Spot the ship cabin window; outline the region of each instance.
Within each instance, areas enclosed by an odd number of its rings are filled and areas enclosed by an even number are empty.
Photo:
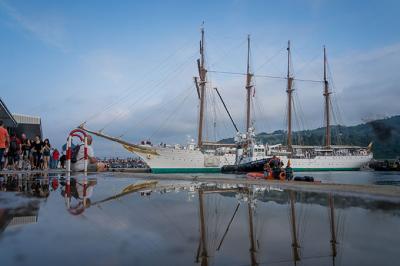
[[[254,151],[256,153],[263,153],[266,151],[262,148],[255,148]]]

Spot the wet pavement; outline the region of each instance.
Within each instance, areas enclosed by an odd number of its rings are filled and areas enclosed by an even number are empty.
[[[273,185],[237,185],[230,183],[195,182],[180,180],[160,180],[150,184],[148,179],[115,174],[90,175],[86,178],[80,175],[69,180],[60,175],[38,175],[0,175],[0,265],[201,265],[304,265],[397,265],[400,242],[400,205],[397,201],[330,193],[323,193],[285,190]],[[359,180],[374,184],[378,178],[357,176]],[[396,184],[397,176],[381,178]],[[336,177],[344,173],[331,175]]]

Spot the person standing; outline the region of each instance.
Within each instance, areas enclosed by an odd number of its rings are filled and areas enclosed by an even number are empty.
[[[47,170],[49,168],[50,156],[51,145],[50,144],[49,139],[45,139],[43,143],[43,168]]]
[[[21,142],[19,138],[18,139],[16,133],[13,133],[11,138],[10,138],[8,151],[7,153],[8,161],[8,165],[10,165],[15,171],[18,166],[19,159],[21,152]],[[7,169],[7,164],[5,166]]]
[[[8,146],[10,140],[9,137],[8,131],[4,128],[4,124],[2,120],[0,120],[0,170],[3,169],[4,165],[3,164],[3,159],[5,151]]]
[[[21,136],[22,154],[21,158],[20,158],[22,161],[22,168],[25,168],[26,170],[27,165],[30,160],[30,156],[31,144],[30,140],[28,139],[24,133],[22,133]]]
[[[58,163],[60,156],[60,154],[58,150],[56,149],[55,148],[52,154],[53,163],[52,167],[53,169],[57,169],[58,167]]]
[[[34,141],[32,144],[32,151],[34,166],[33,168],[40,169],[43,150],[43,143],[40,138],[39,136],[36,136]]]
[[[286,180],[292,180],[293,178],[293,169],[291,168],[291,164],[290,160],[288,160],[287,165],[285,169]]]

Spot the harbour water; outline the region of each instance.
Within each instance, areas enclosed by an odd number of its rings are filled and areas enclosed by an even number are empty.
[[[208,183],[199,184],[187,181],[159,181],[156,188],[120,195],[129,185],[145,182],[145,179],[106,173],[101,175],[90,175],[88,185],[91,189],[87,196],[91,202],[81,209],[82,201],[79,197],[79,187],[83,184],[82,177],[72,178],[78,197],[72,199],[67,207],[65,179],[60,176],[5,175],[1,176],[0,209],[0,265],[227,265],[397,265],[400,242],[400,200],[351,195],[284,190],[271,186],[238,186]],[[392,185],[400,185],[400,175],[395,173],[359,172],[337,172],[311,173],[315,177],[325,182]]]

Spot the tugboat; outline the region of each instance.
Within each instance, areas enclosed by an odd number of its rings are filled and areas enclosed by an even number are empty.
[[[370,165],[368,166],[376,171],[400,171],[400,157],[398,157],[394,160],[388,160],[378,161],[374,161],[369,164]]]

